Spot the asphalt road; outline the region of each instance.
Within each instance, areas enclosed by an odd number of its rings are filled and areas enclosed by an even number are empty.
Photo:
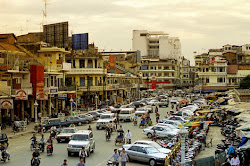
[[[122,147],[122,145],[115,145],[116,131],[111,136],[111,140],[107,143],[105,139],[105,134],[104,130],[96,130],[95,124],[97,123],[93,122],[91,124],[93,130],[94,138],[96,144],[96,148],[94,152],[86,159],[86,166],[105,166],[109,158],[112,154],[114,149],[117,148],[117,149]],[[31,142],[30,139],[32,136],[32,134],[28,135],[22,136],[21,137],[9,140],[9,147],[7,151],[11,154],[11,160],[5,163],[1,163],[1,165],[12,166],[29,166],[32,154],[29,147]],[[67,158],[69,166],[75,166],[79,162],[79,158],[76,156],[68,157],[67,152],[67,143],[58,143],[54,139],[54,152],[52,156],[47,156],[46,153],[42,153],[41,156],[42,157],[40,166],[60,166],[65,158],[66,160]],[[150,140],[142,132],[143,129],[133,125],[133,122],[120,122],[125,132],[129,129],[132,133],[132,142],[139,140]],[[167,114],[165,113],[170,110],[170,107],[166,108],[164,107],[159,109],[160,119]],[[132,162],[126,165],[131,166],[148,165],[145,163],[138,163]],[[150,116],[154,124],[155,122],[155,113],[153,113]],[[88,125],[84,125],[77,128],[85,130],[88,128]],[[49,135],[47,132],[44,137],[47,139]],[[38,135],[37,138],[40,139],[40,135]]]

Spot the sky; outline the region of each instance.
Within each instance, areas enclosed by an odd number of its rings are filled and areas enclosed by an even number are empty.
[[[53,23],[67,21],[69,22],[69,33],[77,34],[78,33],[89,33],[90,43],[94,42],[96,46],[107,51],[132,50],[132,30],[164,31],[173,37],[179,37],[182,45],[182,55],[189,59],[193,62],[194,50],[198,53],[206,52],[211,48],[220,48],[224,45],[229,44],[241,45],[249,43],[250,29],[250,0],[69,0],[47,0],[48,4],[47,9],[47,18],[46,23]],[[28,32],[40,32],[43,20],[44,0],[0,0],[0,33],[15,33],[16,35],[25,34]]]

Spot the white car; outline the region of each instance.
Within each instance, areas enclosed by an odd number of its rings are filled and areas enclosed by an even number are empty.
[[[179,132],[179,128],[176,127],[176,126],[169,124],[162,123],[158,123],[157,126],[163,126],[169,128],[169,129],[174,131],[178,133]]]
[[[171,152],[171,151],[172,150],[168,149],[162,147],[157,143],[153,141],[139,140],[137,141],[136,141],[132,144],[127,144],[123,145],[123,148],[127,149],[133,145],[139,144],[148,145],[149,145],[156,148],[157,149],[162,153],[163,153],[167,154]]]
[[[122,121],[131,121],[129,122],[133,121],[133,120],[135,113],[134,108],[122,108],[119,114],[119,120]]]
[[[172,130],[167,127],[161,126],[151,126],[153,127],[149,127],[145,129],[143,129],[143,133],[146,135],[147,135],[148,138],[152,138],[153,134],[154,134],[154,130],[155,130],[157,137],[162,138],[168,137],[170,136],[172,137],[178,135],[178,133],[177,132]]]
[[[144,108],[150,113],[153,113],[153,109],[151,105],[148,105],[143,107]]]
[[[96,128],[97,130],[102,128],[106,128],[107,127],[109,123],[113,122],[116,118],[114,113],[106,113],[101,115],[99,120],[98,120],[96,124]]]
[[[135,112],[135,115],[140,116],[142,116],[144,114],[145,116],[148,112],[148,110],[142,107],[141,108],[137,108]]]
[[[178,121],[182,123],[187,122],[189,122],[189,120],[187,120],[180,116],[169,116],[171,117],[167,118],[167,120],[173,120]]]
[[[154,106],[158,105],[159,103],[159,101],[157,100],[150,100],[152,101],[148,102],[149,105]]]
[[[177,98],[172,98],[170,102],[172,104],[178,104],[179,102]]]

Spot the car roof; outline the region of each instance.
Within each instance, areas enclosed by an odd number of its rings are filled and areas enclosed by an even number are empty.
[[[114,115],[114,113],[105,113],[100,116],[105,115]]]
[[[137,142],[150,143],[154,142],[155,141],[142,140],[138,140],[133,143],[133,144]]]
[[[132,146],[147,147],[151,147],[153,146],[142,144],[133,144]]]
[[[66,128],[62,128],[65,129],[76,129],[76,127],[68,127]]]
[[[80,130],[77,132],[73,134],[90,134],[92,132],[89,130]]]

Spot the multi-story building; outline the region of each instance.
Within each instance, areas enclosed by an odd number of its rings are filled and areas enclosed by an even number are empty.
[[[194,87],[195,81],[195,67],[190,65],[190,61],[187,59],[183,57],[182,56],[180,63],[180,72],[179,77],[180,75],[181,84],[182,88],[189,88]]]
[[[180,82],[179,75],[179,61],[174,59],[142,59],[141,62],[141,76],[142,76],[145,88],[150,89],[151,89],[151,86],[152,80],[156,80],[156,89],[175,89]]]
[[[150,58],[167,59],[165,58],[179,60],[179,59],[181,55],[181,46],[180,39],[177,37],[171,37],[166,33],[160,31],[160,32],[154,31],[156,32],[150,32],[146,30],[134,30],[133,32],[132,49],[135,51],[139,50],[141,54],[141,57],[145,58]]]

